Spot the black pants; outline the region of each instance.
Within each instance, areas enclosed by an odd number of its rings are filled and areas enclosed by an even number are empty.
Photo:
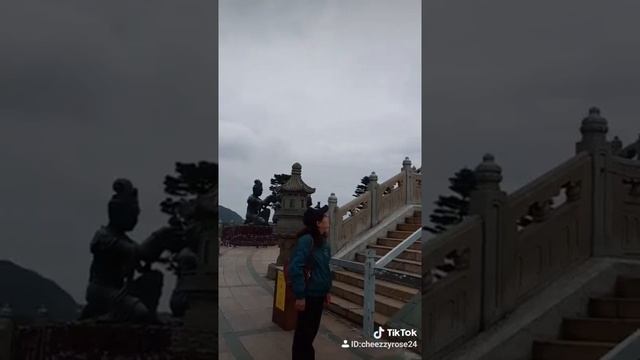
[[[325,297],[307,297],[305,300],[305,311],[298,312],[297,323],[294,336],[292,350],[292,360],[315,360],[315,352],[313,346],[313,342],[319,328],[324,305]]]

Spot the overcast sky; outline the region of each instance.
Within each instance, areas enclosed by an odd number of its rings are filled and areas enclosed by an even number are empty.
[[[245,216],[247,198],[251,193],[254,179],[262,180],[267,196],[269,181],[274,173],[290,173],[293,162],[302,163],[303,180],[317,189],[313,199],[325,205],[331,192],[335,192],[340,205],[351,200],[354,189],[361,179],[375,170],[382,182],[399,172],[404,158],[408,155],[417,166],[421,166],[420,121],[420,40],[420,0],[298,1],[288,0],[254,1],[220,0],[220,7],[220,185],[220,203]]]
[[[0,2],[0,159],[2,165],[0,215],[0,258],[9,259],[53,279],[79,301],[83,303],[90,261],[89,242],[99,226],[106,223],[106,206],[111,194],[111,184],[116,177],[129,177],[139,189],[142,212],[139,226],[131,235],[138,242],[167,221],[159,211],[159,202],[164,198],[162,181],[165,175],[173,172],[174,161],[215,161],[217,157],[217,129],[212,101],[215,95],[215,24],[212,18],[215,2],[205,1],[180,2],[161,0],[150,3],[135,1],[82,1],[6,0]],[[165,294],[172,290],[173,282],[165,283]]]
[[[83,1],[7,0],[0,2],[0,175],[0,258],[9,259],[52,278],[82,302],[90,260],[88,245],[95,229],[106,221],[106,206],[114,177],[130,177],[139,188],[143,213],[134,236],[138,241],[166,220],[158,210],[164,175],[173,171],[173,162],[217,159],[217,135],[211,101],[215,88],[212,2],[155,1],[153,6],[136,1],[87,2]],[[397,172],[405,155],[420,166],[420,1],[223,1],[220,9],[220,140],[221,202],[244,215],[245,201],[256,177],[267,185],[272,173],[289,172],[292,162],[302,162],[305,181],[318,189],[314,200],[325,202],[330,192],[337,192],[340,204],[348,200],[361,177],[375,170],[383,181]],[[635,20],[640,8],[635,2],[557,1],[511,2],[425,1],[425,118],[422,141],[425,161],[425,201],[446,190],[446,179],[461,166],[476,166],[485,152],[492,152],[503,169],[506,190],[514,189],[573,155],[581,121],[590,105],[600,106],[613,134],[619,134],[626,144],[639,133],[640,76],[639,23]]]
[[[619,135],[626,144],[636,139],[640,130],[640,49],[639,45],[640,24],[637,20],[640,4],[632,1],[551,1],[519,2],[506,0],[483,2],[451,0],[453,1],[425,1],[424,67],[425,120],[422,139],[425,167],[425,200],[431,204],[439,193],[447,192],[447,178],[463,166],[476,167],[485,152],[492,152],[503,169],[503,188],[512,191],[572,156],[575,142],[580,138],[579,127],[590,106],[599,106],[609,122],[610,135]]]

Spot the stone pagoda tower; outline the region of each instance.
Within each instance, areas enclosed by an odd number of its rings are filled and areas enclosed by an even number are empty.
[[[199,209],[205,218],[198,229],[199,245],[197,256],[197,270],[185,275],[181,285],[181,290],[189,295],[189,307],[183,319],[184,325],[180,330],[175,332],[173,341],[175,350],[180,351],[187,349],[198,349],[199,352],[214,355],[218,353],[218,345],[216,339],[218,335],[218,309],[217,305],[218,297],[218,194],[217,189],[210,193],[199,196],[197,200]]]
[[[270,279],[275,279],[275,268],[281,268],[289,257],[296,240],[295,236],[297,232],[301,230],[303,226],[303,215],[307,208],[312,205],[311,194],[315,193],[315,188],[308,186],[302,179],[302,166],[298,163],[292,164],[291,178],[281,187],[281,206],[278,212],[278,221],[274,230],[279,242],[280,252],[275,264],[270,264],[268,273]]]

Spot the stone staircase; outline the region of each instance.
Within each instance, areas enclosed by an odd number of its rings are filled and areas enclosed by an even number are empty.
[[[562,326],[561,339],[551,340],[538,340],[533,343],[533,360],[551,360],[570,359],[595,360],[599,359],[630,335],[640,327],[640,278],[618,277],[613,296],[609,297],[591,298],[589,304],[588,317],[578,318],[564,318]]]
[[[364,281],[363,274],[348,270],[335,270],[333,274],[332,302],[328,308],[333,312],[361,326],[363,321],[364,287]],[[407,303],[414,296],[420,292],[420,288],[407,286],[391,280],[375,279],[375,291],[376,295],[374,320],[375,326],[383,325]],[[369,244],[366,248],[375,250],[376,260],[383,256],[421,227],[421,211],[415,211],[412,216],[405,218],[404,223],[398,224],[395,230],[388,231],[385,237],[378,238],[375,243]],[[384,268],[391,272],[421,279],[422,252],[420,240],[412,245]],[[364,263],[366,256],[362,253],[356,253],[354,261]]]

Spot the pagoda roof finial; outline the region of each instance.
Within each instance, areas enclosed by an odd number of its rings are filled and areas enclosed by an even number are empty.
[[[300,163],[296,162],[292,166],[291,176],[287,182],[282,186],[281,190],[285,192],[292,193],[303,193],[309,195],[315,193],[316,189],[308,185],[303,181],[301,176],[302,172],[302,167]]]

